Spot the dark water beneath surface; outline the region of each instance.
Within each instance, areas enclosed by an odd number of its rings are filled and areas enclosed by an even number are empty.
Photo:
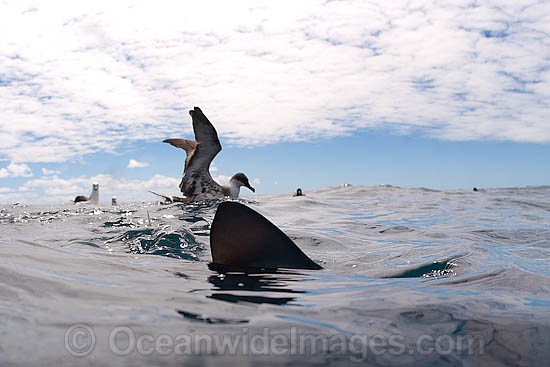
[[[263,365],[268,364],[291,365],[546,365],[550,357],[550,187],[497,189],[474,192],[400,188],[388,186],[366,187],[353,186],[318,190],[296,198],[285,195],[256,196],[253,200],[241,200],[282,228],[311,258],[326,268],[319,271],[285,270],[266,272],[237,269],[223,269],[210,266],[209,229],[218,203],[160,205],[156,202],[124,204],[119,206],[0,206],[0,365]]]

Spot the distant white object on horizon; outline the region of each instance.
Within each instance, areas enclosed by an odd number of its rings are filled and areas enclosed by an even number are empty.
[[[93,204],[97,204],[99,201],[99,184],[94,182],[91,195],[88,197],[81,195],[75,197],[74,202],[74,203],[83,202],[89,202]]]
[[[89,201],[94,204],[97,204],[99,201],[99,185],[98,183],[94,183],[93,186],[92,194],[90,196]]]
[[[183,176],[182,180],[179,186],[181,191],[186,197],[187,201],[222,198],[228,196],[234,199],[238,198],[240,191],[240,187],[245,186],[255,193],[255,189],[251,186],[247,177],[244,173],[237,173],[232,177],[228,183],[222,186],[215,182],[212,178],[209,171],[210,163],[222,148],[214,127],[203,113],[200,108],[196,107],[189,112],[192,118],[193,128],[195,136],[195,141],[183,139],[167,139],[163,141],[186,151],[186,157]]]
[[[111,202],[112,206],[116,206],[117,204],[117,199],[115,195],[114,197],[113,195],[112,200]]]

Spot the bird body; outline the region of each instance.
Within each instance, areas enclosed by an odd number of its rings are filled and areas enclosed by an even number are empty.
[[[76,196],[74,200],[75,204],[79,202],[91,202],[89,203],[97,204],[99,200],[99,184],[95,183],[94,182],[91,195],[89,197],[82,195]]]

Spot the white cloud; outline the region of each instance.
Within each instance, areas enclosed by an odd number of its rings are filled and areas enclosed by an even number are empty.
[[[56,176],[43,176],[40,178],[29,180],[19,187],[19,191],[25,193],[17,200],[27,202],[52,203],[65,203],[74,199],[75,195],[88,195],[92,192],[92,183],[99,183],[100,199],[101,202],[109,202],[112,196],[116,196],[119,202],[128,201],[150,201],[156,199],[148,191],[150,190],[172,195],[180,195],[178,187],[180,179],[164,176],[157,174],[146,180],[130,180],[112,175],[108,174],[101,174],[90,177],[84,176],[67,179],[60,178]]]
[[[8,193],[13,192],[13,189],[12,189],[8,187],[0,187],[0,193]]]
[[[0,193],[0,203],[5,204],[23,203],[30,202],[29,200],[32,199],[28,196],[20,193],[14,192],[10,192],[8,193]],[[36,197],[31,198],[36,200]]]
[[[130,159],[127,167],[130,168],[140,168],[147,167],[150,165],[146,162],[140,162],[133,159]]]
[[[421,133],[443,139],[458,140],[487,139],[550,143],[550,62],[546,50],[550,48],[548,15],[550,2],[534,0],[469,2],[462,0],[444,1],[370,1],[354,0],[332,1],[227,1],[138,3],[127,1],[64,2],[25,1],[0,3],[0,97],[2,112],[0,120],[0,158],[18,162],[60,162],[94,152],[115,152],[120,144],[140,140],[159,141],[167,137],[191,134],[191,125],[186,110],[195,105],[203,107],[225,141],[247,145],[306,140],[352,133],[361,128],[386,127],[400,133]]]
[[[11,163],[6,167],[4,168],[0,168],[0,178],[15,177],[32,177],[33,175],[31,170],[29,166],[25,164],[21,164]]]
[[[227,176],[222,174],[218,174],[211,177],[215,180],[213,181],[215,181],[221,185],[228,183],[232,176]]]
[[[45,175],[55,175],[60,173],[60,171],[58,170],[50,170],[45,168],[41,168],[41,170],[44,176]]]
[[[259,185],[261,184],[261,180],[258,178],[254,178],[253,183],[254,184]]]

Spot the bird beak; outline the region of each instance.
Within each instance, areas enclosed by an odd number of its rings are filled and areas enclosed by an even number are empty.
[[[249,184],[245,186],[251,190],[251,191],[255,193],[255,189],[251,186],[250,185],[251,184]]]

